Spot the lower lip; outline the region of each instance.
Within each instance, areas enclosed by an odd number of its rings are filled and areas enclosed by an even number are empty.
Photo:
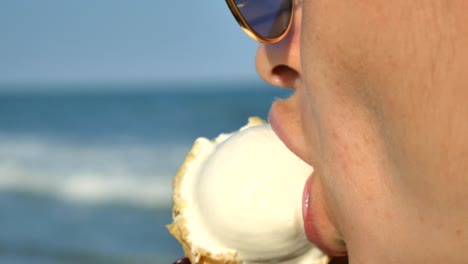
[[[312,203],[311,188],[312,190],[313,173],[307,180],[304,187],[302,202],[302,206],[303,220],[305,230],[308,240],[315,244],[318,247],[322,248],[319,237],[316,227],[315,229],[316,220],[313,212],[311,206]]]
[[[309,241],[322,250],[326,254],[330,256],[333,255],[343,255],[334,251],[330,247],[326,246],[319,234],[318,229],[319,218],[316,214],[314,210],[312,202],[314,201],[312,194],[312,189],[313,185],[314,175],[312,174],[307,180],[304,187],[302,203],[303,222],[306,235]]]

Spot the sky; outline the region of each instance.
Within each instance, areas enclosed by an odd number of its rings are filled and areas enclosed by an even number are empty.
[[[224,0],[209,0],[203,1],[181,0],[3,0],[0,3],[0,83],[71,82],[91,82],[136,81],[143,82],[245,80],[257,80],[254,63],[254,57],[257,44],[244,34],[231,14]]]

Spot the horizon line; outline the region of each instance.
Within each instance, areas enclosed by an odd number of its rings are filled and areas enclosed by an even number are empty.
[[[269,87],[280,89],[269,84],[259,78],[257,79],[238,79],[234,80],[228,79],[223,80],[219,79],[209,80],[196,80],[192,81],[182,80],[177,81],[173,80],[98,80],[100,81],[86,80],[73,81],[69,80],[37,81],[9,82],[0,82],[0,93],[56,92],[64,93],[85,92],[121,92],[132,91],[136,92],[153,91],[172,91],[176,92],[189,91],[197,92],[208,91],[243,91],[247,90],[256,91],[262,91]]]

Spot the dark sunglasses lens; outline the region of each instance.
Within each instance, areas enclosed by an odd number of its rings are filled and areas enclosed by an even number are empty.
[[[280,36],[285,32],[289,25],[292,13],[292,0],[235,0],[238,9],[245,20],[256,33],[265,38],[275,38]]]

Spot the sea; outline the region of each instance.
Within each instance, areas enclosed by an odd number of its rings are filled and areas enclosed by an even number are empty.
[[[249,116],[266,117],[271,104],[275,99],[287,97],[291,92],[253,81],[242,83],[223,82],[215,83],[150,84],[132,83],[104,84],[100,83],[0,84],[0,263],[22,264],[39,263],[138,263],[169,264],[183,255],[180,244],[167,232],[166,225],[172,222],[172,179],[197,137],[215,138],[220,133],[234,131],[246,123]]]

